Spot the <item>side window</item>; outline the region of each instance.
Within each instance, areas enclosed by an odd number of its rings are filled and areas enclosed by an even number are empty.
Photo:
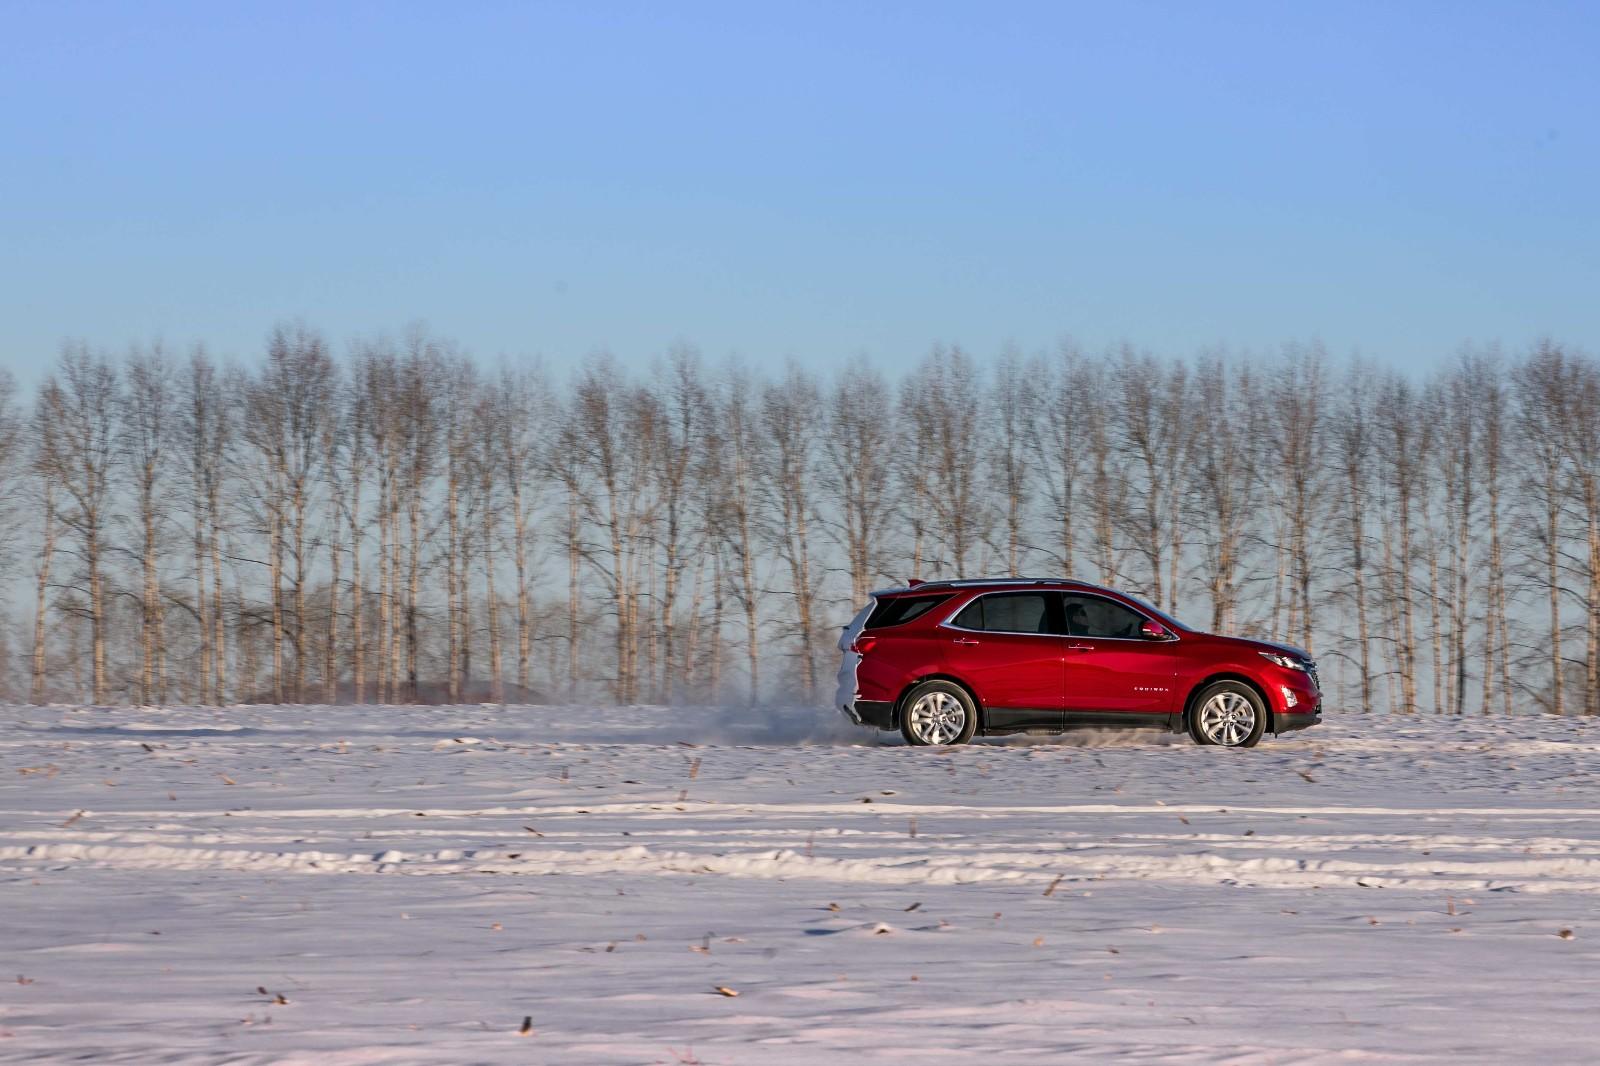
[[[950,598],[948,594],[943,595],[905,596],[886,599],[879,603],[865,624],[866,629],[880,629],[905,624],[921,616],[934,607]]]
[[[1075,636],[1109,638],[1138,638],[1144,617],[1131,609],[1107,599],[1091,596],[1065,595],[1064,600],[1064,612],[1068,635]]]
[[[982,630],[984,626],[984,597],[979,597],[970,603],[964,608],[952,619],[951,624],[958,627],[971,630]]]
[[[976,630],[1030,634],[1051,634],[1057,632],[1052,616],[1049,601],[1051,594],[1032,592],[990,594],[979,597],[960,612],[952,622],[955,626]]]

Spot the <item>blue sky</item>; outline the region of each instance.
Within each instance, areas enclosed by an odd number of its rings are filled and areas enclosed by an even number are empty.
[[[540,354],[558,368],[602,347],[635,364],[686,340],[708,354],[833,366],[861,356],[895,369],[942,340],[988,355],[1009,342],[1033,351],[1069,334],[1092,346],[1124,340],[1174,355],[1216,345],[1261,352],[1281,341],[1321,338],[1330,348],[1418,366],[1446,359],[1464,340],[1525,344],[1543,333],[1600,350],[1600,6],[1541,3],[690,4],[290,4],[4,3],[0,27],[0,363],[28,374],[69,336],[112,348],[159,336],[179,347],[202,338],[223,355],[253,356],[273,321],[301,317],[338,341],[420,319],[481,356]]]

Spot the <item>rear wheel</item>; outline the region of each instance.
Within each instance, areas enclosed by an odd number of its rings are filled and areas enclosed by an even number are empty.
[[[936,680],[922,683],[911,690],[904,699],[900,716],[901,732],[909,744],[916,746],[929,746],[963,744],[971,739],[977,727],[977,712],[971,697],[959,686],[949,682]]]
[[[1209,746],[1254,747],[1262,737],[1267,722],[1267,711],[1259,695],[1247,685],[1233,681],[1221,681],[1209,686],[1196,697],[1190,717],[1189,730],[1196,743]]]

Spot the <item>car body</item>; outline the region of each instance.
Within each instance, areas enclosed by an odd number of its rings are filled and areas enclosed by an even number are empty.
[[[1133,596],[1089,582],[1050,578],[994,578],[922,583],[877,591],[844,631],[837,703],[856,724],[903,732],[912,743],[957,743],[971,736],[1029,732],[1059,732],[1078,724],[1150,727],[1190,733],[1202,744],[1251,747],[1261,735],[1303,728],[1321,722],[1322,698],[1314,662],[1306,652],[1288,645],[1202,633]],[[957,736],[911,727],[909,716],[921,713],[971,716]]]

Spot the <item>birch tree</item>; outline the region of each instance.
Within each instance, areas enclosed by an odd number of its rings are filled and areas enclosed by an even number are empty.
[[[65,345],[55,370],[46,378],[39,395],[34,427],[43,472],[58,485],[64,505],[56,514],[73,541],[78,570],[71,581],[73,590],[85,595],[90,631],[92,674],[91,700],[103,705],[110,696],[107,651],[107,602],[104,567],[107,528],[113,516],[111,506],[120,431],[121,394],[119,376],[110,361],[81,344]]]
[[[883,505],[890,492],[893,470],[892,447],[896,434],[889,388],[880,373],[855,364],[840,373],[829,395],[825,411],[825,436],[819,486],[828,503],[828,530],[844,552],[851,585],[850,604],[852,609],[865,603],[869,592],[883,572],[883,550],[892,509]]]
[[[1246,561],[1244,557],[1248,531],[1255,514],[1257,476],[1253,414],[1255,407],[1254,383],[1248,371],[1214,358],[1200,361],[1196,376],[1192,479],[1188,487],[1203,554],[1200,563],[1202,581],[1210,596],[1213,632],[1225,632],[1234,628]]]
[[[910,433],[911,488],[928,518],[928,527],[943,553],[934,563],[937,572],[953,577],[967,576],[975,549],[985,539],[989,526],[989,500],[982,490],[980,457],[991,442],[989,419],[973,416],[973,401],[983,392],[972,361],[960,348],[936,348],[906,380],[902,388],[900,420]]]
[[[814,417],[821,404],[820,390],[812,376],[791,364],[782,380],[765,383],[761,396],[760,437],[765,440],[760,471],[765,498],[761,509],[766,538],[788,572],[788,591],[793,605],[791,630],[801,694],[808,703],[816,698],[818,688],[815,656],[818,649],[817,597],[819,592],[811,538],[818,523],[815,490],[819,422]]]
[[[1570,420],[1570,370],[1566,353],[1560,347],[1545,341],[1513,371],[1515,424],[1522,461],[1522,496],[1530,534],[1529,582],[1544,589],[1547,607],[1546,652],[1550,675],[1547,709],[1556,715],[1566,712],[1563,598],[1567,595],[1564,532],[1570,495],[1568,480],[1570,469],[1563,433]]]
[[[122,397],[124,410],[122,419],[124,462],[134,479],[138,502],[137,539],[141,575],[140,610],[140,641],[141,653],[138,694],[140,704],[151,705],[166,702],[166,646],[160,565],[165,508],[165,480],[170,460],[169,442],[173,429],[175,403],[171,367],[160,345],[145,351],[136,350],[127,361],[127,385]]]

